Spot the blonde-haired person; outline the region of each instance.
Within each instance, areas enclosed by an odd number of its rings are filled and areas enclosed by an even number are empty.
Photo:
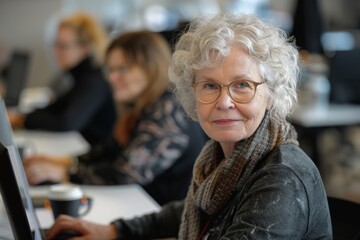
[[[103,75],[101,67],[103,62],[103,57],[107,42],[106,32],[103,28],[92,15],[82,12],[78,12],[61,19],[58,25],[54,45],[54,51],[58,66],[64,73],[69,75],[73,80],[73,85],[69,91],[55,99],[50,105],[42,109],[38,109],[26,115],[17,115],[10,112],[9,117],[13,127],[18,128],[37,129],[53,131],[67,131],[74,130],[79,131],[90,144],[95,144],[105,140],[111,132],[116,118],[116,112],[111,93],[110,87]]]
[[[37,184],[45,181],[60,182],[69,180],[74,183],[93,184],[120,184],[139,183],[158,203],[163,204],[173,200],[182,200],[185,196],[191,179],[193,164],[206,139],[198,123],[189,119],[171,93],[167,74],[171,56],[169,47],[165,39],[161,35],[147,31],[137,31],[122,34],[113,40],[106,51],[104,71],[113,90],[113,95],[120,112],[114,130],[113,137],[102,144],[95,145],[87,154],[76,157],[79,166],[72,164],[73,156],[34,156],[24,159],[25,170],[30,184]]]
[[[59,34],[61,34],[60,31],[66,31],[71,29],[76,35],[76,42],[78,45],[86,47],[86,50],[80,48],[76,50],[85,51],[92,56],[96,65],[102,65],[105,51],[108,44],[107,34],[103,26],[99,23],[95,17],[87,13],[83,12],[78,12],[68,16],[60,20],[58,26]],[[62,44],[63,42],[59,41],[55,43],[55,49],[57,46],[61,50],[62,47],[67,48],[66,43]],[[68,68],[67,63],[65,59],[59,63],[62,68]],[[68,64],[72,65],[69,58]]]
[[[298,52],[292,39],[288,39],[284,32],[254,16],[244,15],[219,14],[214,17],[202,17],[192,23],[188,31],[179,39],[174,52],[170,69],[170,80],[176,84],[177,93],[188,114],[194,119],[198,120],[210,139],[198,157],[194,167],[192,182],[185,200],[165,205],[160,212],[129,220],[120,219],[108,225],[101,225],[65,216],[59,217],[52,228],[50,238],[60,231],[66,229],[72,229],[87,237],[98,239],[154,239],[170,237],[176,237],[183,240],[210,239],[332,239],[331,221],[324,187],[319,173],[312,161],[298,146],[297,135],[293,127],[286,119],[296,102],[296,86],[299,70]]]

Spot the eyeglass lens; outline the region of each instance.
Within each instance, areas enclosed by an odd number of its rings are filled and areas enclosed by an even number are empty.
[[[235,102],[242,103],[246,103],[252,100],[255,94],[257,85],[262,83],[258,83],[251,81],[243,81],[235,81],[228,85],[221,85],[217,83],[213,82],[205,81],[207,82],[201,82],[194,84],[195,91],[198,98],[201,102],[207,103],[211,103],[217,100],[221,93],[221,88],[226,87],[230,96]]]

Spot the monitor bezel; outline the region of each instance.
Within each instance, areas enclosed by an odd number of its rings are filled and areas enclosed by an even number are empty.
[[[0,157],[1,161],[0,176],[0,189],[2,197],[5,207],[12,229],[15,239],[30,239],[29,237],[33,238],[32,232],[28,221],[28,217],[25,209],[32,206],[25,206],[26,203],[24,202],[18,185],[13,183],[17,183],[15,174],[10,157],[9,149],[0,142]],[[17,216],[15,220],[15,216]]]
[[[0,191],[7,214],[15,239],[23,240],[28,240],[32,239],[37,240],[41,240],[42,236],[40,230],[40,226],[30,197],[29,186],[21,160],[18,149],[13,139],[13,133],[7,114],[6,107],[4,101],[0,97],[0,179]]]

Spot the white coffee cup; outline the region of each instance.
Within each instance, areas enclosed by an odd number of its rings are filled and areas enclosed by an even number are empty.
[[[89,212],[91,205],[91,201],[83,196],[84,194],[80,187],[80,186],[72,184],[57,184],[50,186],[49,194],[48,196],[51,208],[52,208],[54,219],[61,214],[69,215],[70,216],[77,217],[82,216]],[[87,204],[87,208],[84,212],[80,213],[80,207]]]

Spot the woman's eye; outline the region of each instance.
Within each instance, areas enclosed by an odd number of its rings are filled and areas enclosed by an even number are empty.
[[[219,87],[219,85],[215,83],[204,83],[203,86],[204,89],[208,89],[212,90],[220,88]]]
[[[248,88],[252,89],[253,87],[249,82],[245,81],[238,81],[240,82],[236,82],[233,86],[237,89],[244,89]]]
[[[121,66],[117,67],[117,71],[120,73],[127,73],[129,71],[129,67],[125,65],[123,66]]]

